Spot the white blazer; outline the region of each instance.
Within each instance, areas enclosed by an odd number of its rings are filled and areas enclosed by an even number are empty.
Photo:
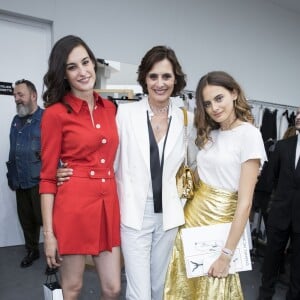
[[[119,133],[120,142],[115,165],[118,194],[120,203],[121,221],[123,225],[139,230],[142,228],[143,218],[148,191],[151,187],[150,158],[150,151],[147,119],[148,99],[146,98],[138,102],[119,105],[116,119]],[[170,106],[172,118],[165,147],[162,189],[163,225],[164,231],[181,225],[185,222],[183,210],[183,204],[177,193],[176,182],[176,173],[183,161],[185,153],[184,142],[184,134],[183,113],[181,109],[174,105]],[[196,134],[193,129],[193,114],[188,111],[188,136]],[[195,161],[196,155],[191,160]]]

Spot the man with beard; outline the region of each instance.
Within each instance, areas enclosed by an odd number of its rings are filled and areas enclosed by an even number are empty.
[[[20,223],[23,231],[27,253],[19,265],[23,268],[29,267],[40,256],[38,246],[39,242],[40,228],[42,224],[40,199],[39,192],[39,177],[41,165],[40,154],[40,123],[43,111],[37,104],[37,92],[33,83],[28,80],[23,79],[15,82],[14,92],[17,114],[13,119],[10,131],[10,144],[9,159],[7,163],[8,174],[7,172],[8,184],[11,189],[16,191],[17,210]]]
[[[274,294],[276,281],[278,277],[280,265],[288,239],[290,238],[291,244],[290,280],[286,298],[288,300],[300,300],[300,203],[299,199],[300,191],[300,133],[300,108],[299,106],[295,120],[295,127],[299,134],[277,142],[273,153],[270,158],[268,169],[268,177],[270,180],[269,185],[274,187],[274,195],[270,209],[267,225],[267,243],[262,271],[262,283],[260,289],[259,300],[271,300]]]

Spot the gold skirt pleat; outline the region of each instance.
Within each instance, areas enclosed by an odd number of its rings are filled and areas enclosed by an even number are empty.
[[[186,273],[183,247],[181,239],[181,229],[191,227],[208,225],[231,222],[235,213],[237,202],[237,193],[233,193],[215,188],[204,183],[200,182],[193,199],[187,202],[184,209],[186,222],[178,231],[173,249],[173,251],[166,277],[164,292],[164,300],[243,300],[243,295],[238,274],[233,274],[221,279],[205,276],[193,278],[187,278]]]

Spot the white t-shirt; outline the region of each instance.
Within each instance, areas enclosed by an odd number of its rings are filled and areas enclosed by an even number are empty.
[[[200,179],[204,182],[215,187],[231,191],[237,191],[238,187],[242,163],[250,159],[260,159],[262,165],[266,159],[266,155],[261,133],[256,127],[249,123],[243,122],[242,124],[230,130],[220,131],[222,130],[213,130],[211,133],[212,142],[208,142],[203,149],[198,152],[197,157],[197,166]]]

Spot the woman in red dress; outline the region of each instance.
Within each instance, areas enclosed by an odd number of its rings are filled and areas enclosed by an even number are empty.
[[[43,96],[46,109],[41,123],[42,141],[42,164],[40,188],[45,241],[45,253],[49,267],[60,267],[61,280],[64,299],[78,299],[81,288],[86,255],[92,255],[101,284],[102,299],[117,299],[121,290],[120,275],[120,222],[119,207],[113,165],[118,144],[118,137],[115,119],[116,109],[113,103],[102,98],[93,91],[96,79],[96,69],[97,63],[94,55],[85,42],[75,36],[66,36],[59,40],[54,46],[49,58],[49,67],[44,79],[44,83],[47,89]],[[63,185],[57,187],[56,172],[57,167],[60,162],[67,163],[73,170],[73,176]]]

